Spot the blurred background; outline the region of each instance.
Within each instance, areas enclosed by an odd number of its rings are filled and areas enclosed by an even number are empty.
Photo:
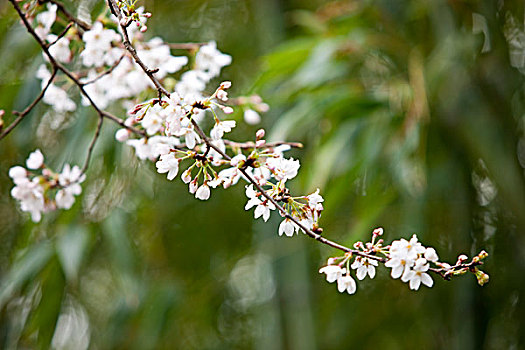
[[[525,58],[524,4],[522,0],[344,1],[298,0],[152,0],[142,2],[153,15],[149,22],[148,36],[160,35],[169,42],[217,40],[219,49],[233,56],[233,64],[224,70],[221,79],[233,81],[231,96],[258,93],[272,106],[258,127],[242,123],[242,110],[234,114],[240,124],[230,138],[242,141],[262,126],[273,140],[303,141],[305,148],[288,154],[302,161],[299,176],[290,184],[294,193],[305,194],[320,189],[326,200],[321,224],[327,237],[349,245],[358,240],[368,240],[374,227],[383,226],[387,242],[417,233],[424,245],[436,247],[441,259],[453,263],[460,252],[472,256],[484,248],[490,255],[484,268],[490,275],[490,283],[480,288],[471,274],[448,282],[434,277],[434,287],[411,291],[406,284],[390,278],[388,268],[379,268],[376,279],[359,282],[356,295],[341,294],[317,272],[335,252],[302,235],[291,238],[277,237],[278,215],[268,222],[254,221],[252,212],[243,211],[246,200],[242,184],[228,190],[215,190],[207,202],[196,201],[181,181],[168,182],[150,163],[138,162],[129,148],[114,141],[115,125],[105,124],[81,193],[72,210],[46,214],[41,222],[34,225],[9,194],[13,184],[7,175],[9,167],[23,163],[30,152],[40,147],[50,166],[60,169],[65,162],[81,164],[96,125],[96,116],[88,107],[61,117],[40,104],[0,146],[0,349],[118,349],[525,349],[525,187],[524,88]],[[11,109],[22,110],[39,93],[40,82],[33,75],[43,60],[35,43],[20,25],[9,2],[0,2],[0,108],[5,109],[8,123]],[[70,10],[95,13],[104,3],[86,0],[65,2]]]

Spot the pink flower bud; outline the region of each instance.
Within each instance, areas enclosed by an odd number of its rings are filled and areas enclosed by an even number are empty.
[[[372,233],[372,234],[376,236],[380,236],[383,235],[383,228],[379,227],[379,228],[374,229]]]
[[[231,87],[232,83],[229,81],[225,81],[221,83],[219,88],[222,89],[229,89]]]
[[[188,169],[182,173],[181,178],[184,183],[189,183],[191,180],[191,169]]]
[[[189,185],[189,191],[192,195],[193,194],[197,191],[198,187],[198,185],[196,181],[191,181]]]
[[[256,143],[256,148],[259,148],[265,145],[266,141],[267,140],[257,140]]]
[[[260,103],[262,104],[258,104],[256,107],[257,110],[262,113],[268,112],[270,108],[268,104],[264,103]]]
[[[216,95],[219,100],[226,102],[228,99],[227,92],[226,92],[223,90],[219,90]]]
[[[223,111],[225,114],[230,114],[234,112],[233,108],[228,106],[229,107],[225,107],[224,106]]]
[[[256,140],[260,140],[264,138],[265,134],[265,130],[263,129],[259,129],[256,133]]]

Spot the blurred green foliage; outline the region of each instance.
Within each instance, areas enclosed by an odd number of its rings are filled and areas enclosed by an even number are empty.
[[[434,288],[411,292],[405,284],[391,279],[383,267],[375,280],[359,282],[357,295],[341,295],[316,272],[334,252],[304,237],[277,238],[278,217],[264,224],[243,210],[245,199],[242,184],[227,191],[215,190],[207,203],[195,200],[180,181],[169,182],[154,172],[152,164],[137,162],[128,148],[114,142],[115,125],[105,124],[80,198],[71,210],[47,214],[41,223],[33,225],[8,194],[12,184],[6,174],[12,165],[22,163],[32,149],[41,148],[49,165],[59,169],[64,162],[82,162],[96,124],[95,115],[87,108],[66,117],[54,115],[41,105],[0,145],[0,348],[258,349],[517,349],[525,347],[524,285],[525,261],[524,133],[525,11],[523,1],[384,1],[170,0],[144,3],[153,14],[149,28],[170,42],[217,40],[220,49],[234,56],[233,64],[221,75],[234,83],[235,93],[260,92],[273,108],[262,120],[272,139],[302,141],[306,148],[292,153],[302,164],[299,177],[291,184],[295,194],[320,189],[326,200],[322,223],[327,236],[350,245],[357,240],[368,240],[372,228],[383,225],[387,242],[416,233],[425,245],[434,246],[442,259],[454,262],[459,253],[473,254],[482,249],[489,251],[486,268],[492,280],[482,289],[471,275],[449,282],[436,279]],[[33,76],[42,59],[35,44],[19,24],[7,1],[0,3],[0,107],[6,109],[8,122],[11,109],[22,109],[38,94],[39,83]],[[96,12],[102,3],[68,1],[67,5],[83,13]],[[256,129],[241,124],[233,135],[238,141]]]

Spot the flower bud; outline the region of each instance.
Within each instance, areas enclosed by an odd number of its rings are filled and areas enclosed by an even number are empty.
[[[481,286],[489,282],[489,275],[480,270],[479,271],[476,267],[475,271],[475,275],[477,279],[478,284]]]
[[[230,88],[232,84],[231,81],[225,81],[221,83],[219,88],[223,90],[225,89],[229,89]]]
[[[226,107],[225,107],[222,109],[225,114],[230,114],[234,112],[233,108],[228,106]]]
[[[439,260],[438,256],[434,248],[430,247],[427,247],[424,253],[425,260],[426,258],[428,261],[435,262]]]
[[[189,183],[191,180],[191,168],[189,168],[181,174],[181,178],[184,183]]]
[[[227,92],[223,90],[219,90],[216,95],[219,100],[226,102],[228,99]]]
[[[478,255],[479,259],[481,259],[481,260],[486,258],[486,256],[487,258],[489,254],[484,250],[482,250]]]
[[[372,234],[376,236],[380,236],[383,235],[383,228],[379,227],[379,228],[374,229],[372,233]]]
[[[247,159],[246,158],[243,154],[238,154],[232,158],[230,162],[231,166],[236,167],[242,162],[243,162]]]
[[[257,105],[256,108],[259,112],[263,113],[268,112],[270,108],[268,104],[265,103],[261,103]]]
[[[256,140],[260,140],[264,138],[265,134],[265,130],[263,129],[259,129],[256,133]]]
[[[256,148],[259,148],[265,145],[266,141],[264,140],[257,140],[256,143]]]
[[[464,254],[460,254],[462,255],[458,256],[457,260],[457,264],[460,264],[467,260],[468,260],[468,256]]]
[[[117,131],[115,134],[115,139],[120,142],[123,142],[129,139],[130,134],[129,130],[123,128],[118,130]]]
[[[336,259],[334,258],[329,258],[327,262],[327,265],[334,265],[336,263]]]
[[[43,166],[44,158],[40,150],[38,149],[37,149],[29,155],[28,159],[26,160],[26,164],[27,168],[32,169],[37,169]]]
[[[258,124],[261,120],[261,118],[259,114],[255,111],[251,109],[246,109],[244,113],[244,119],[247,124],[253,125]]]

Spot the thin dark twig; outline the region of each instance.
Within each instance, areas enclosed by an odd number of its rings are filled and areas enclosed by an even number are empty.
[[[65,8],[63,4],[55,0],[46,0],[49,2],[56,5],[59,11],[60,10],[68,20],[73,22],[77,24],[79,27],[85,31],[87,31],[91,29],[90,25],[84,21],[79,19],[74,16]]]
[[[100,114],[94,137],[93,138],[89,146],[87,156],[81,171],[83,173],[85,173],[89,165],[93,150],[96,143],[100,135],[101,130],[103,123],[104,118]]]
[[[70,22],[64,29],[57,37],[53,42],[47,44],[47,46],[48,48],[52,46],[58,42],[62,37],[64,37],[71,27],[72,27],[73,23],[74,22]]]
[[[53,68],[51,75],[47,83],[36,98],[34,99],[32,103],[28,106],[21,112],[13,111],[13,115],[19,115],[0,135],[0,140],[7,136],[23,119],[38,103],[44,96],[48,88],[51,84],[55,77],[57,73],[56,68]]]
[[[116,3],[115,0],[107,0],[110,8],[112,12],[117,14],[119,24],[123,38],[123,43],[127,51],[131,54],[135,61],[141,68],[150,79],[153,83],[158,91],[159,95],[163,94],[169,98],[170,94],[162,85],[159,81],[154,75],[157,70],[148,68],[140,58],[137,53],[130,41],[126,26],[122,22],[123,16]]]
[[[81,82],[81,84],[85,86],[91,84],[95,82],[101,78],[106,75],[108,75],[113,72],[114,69],[119,65],[122,60],[126,55],[124,52],[120,57],[111,67],[106,70],[102,72],[91,80],[85,82]]]

